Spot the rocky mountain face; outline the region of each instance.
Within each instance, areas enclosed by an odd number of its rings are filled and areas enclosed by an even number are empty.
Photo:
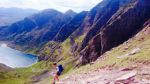
[[[58,32],[61,28],[62,26],[68,22],[74,17],[75,13],[71,11],[69,11],[65,13],[64,14],[55,10],[51,9],[48,9],[36,14],[29,17],[26,17],[24,20],[16,22],[9,26],[2,29],[0,34],[1,40],[7,40],[15,42],[13,43],[15,44],[23,46],[25,45],[26,48],[30,46],[30,47],[39,46],[53,39]]]
[[[103,0],[103,1],[90,10],[87,14],[82,24],[81,25],[74,33],[75,36],[79,36],[84,34],[88,32],[92,27],[93,26],[94,26],[97,21],[101,18],[107,17],[105,16],[107,15],[103,16],[105,15],[103,14],[108,11],[106,9],[108,8],[108,5],[110,5],[109,8],[111,9],[111,7],[112,5],[107,2],[111,2],[109,1],[113,2],[110,0]],[[109,10],[108,10],[109,13],[111,11]],[[108,18],[111,18],[108,16],[107,14]],[[115,11],[115,6],[114,9]],[[115,3],[114,1],[113,3]]]
[[[127,40],[133,36],[143,28],[143,24],[150,18],[150,4],[149,6],[150,1],[148,0],[119,0],[119,5],[120,5],[118,10],[112,16],[108,21],[108,22],[101,27],[98,28],[101,29],[100,32],[97,33],[90,42],[89,44],[80,54],[81,63],[84,64],[88,63],[92,61],[95,61],[99,56],[112,48],[117,46]],[[124,4],[124,1],[126,1],[128,2]],[[113,0],[114,2],[118,0]]]
[[[90,11],[92,12],[94,12],[92,11],[97,9],[98,12],[96,13],[95,18],[93,24],[89,29],[89,30],[86,35],[84,40],[83,41],[81,46],[79,50],[81,51],[81,50],[85,48],[88,43],[95,35],[99,33],[101,29],[108,21],[119,9],[120,8],[124,5],[130,3],[130,0],[121,0],[123,1],[117,0],[112,0],[114,1],[110,0],[105,0],[99,4],[94,8]]]
[[[78,14],[68,23],[63,26],[60,30],[57,35],[54,39],[54,41],[61,42],[65,41],[74,31],[80,27],[83,22],[84,19],[87,13],[88,12],[84,11]]]
[[[27,9],[13,8],[0,8],[0,26],[4,26],[9,25],[17,21],[21,20],[26,17],[36,13],[39,11],[31,9]]]

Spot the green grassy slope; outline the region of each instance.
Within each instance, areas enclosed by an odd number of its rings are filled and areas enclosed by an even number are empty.
[[[28,84],[32,83],[33,79],[32,80],[33,77],[38,75],[47,70],[51,70],[52,64],[52,63],[45,61],[40,61],[42,62],[38,62],[38,63],[33,65],[33,66],[26,68],[17,68],[14,70],[8,72],[2,73],[0,73],[0,84]]]

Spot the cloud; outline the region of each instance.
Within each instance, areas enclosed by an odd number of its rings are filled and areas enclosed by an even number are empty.
[[[26,8],[31,8],[41,10],[51,8],[64,12],[70,9],[75,10],[73,11],[79,12],[85,10],[89,10],[93,7],[100,2],[102,1],[100,0],[1,0],[0,3],[0,7],[11,7]]]

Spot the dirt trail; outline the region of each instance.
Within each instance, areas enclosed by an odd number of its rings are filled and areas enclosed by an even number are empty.
[[[86,72],[88,73],[83,73],[71,75],[61,80],[60,82],[56,83],[57,84],[150,84],[150,67],[145,65],[139,65],[139,66],[133,69],[124,68],[115,70],[100,69],[92,71]]]

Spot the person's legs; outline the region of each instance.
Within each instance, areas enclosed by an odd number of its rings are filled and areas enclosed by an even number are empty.
[[[55,84],[55,76],[54,76],[52,84]]]
[[[56,80],[59,81],[59,76],[56,72],[56,74],[53,79],[53,84],[55,84]]]
[[[59,76],[57,74],[55,77],[55,80],[59,81]]]
[[[55,84],[55,78],[53,78],[52,84]]]

